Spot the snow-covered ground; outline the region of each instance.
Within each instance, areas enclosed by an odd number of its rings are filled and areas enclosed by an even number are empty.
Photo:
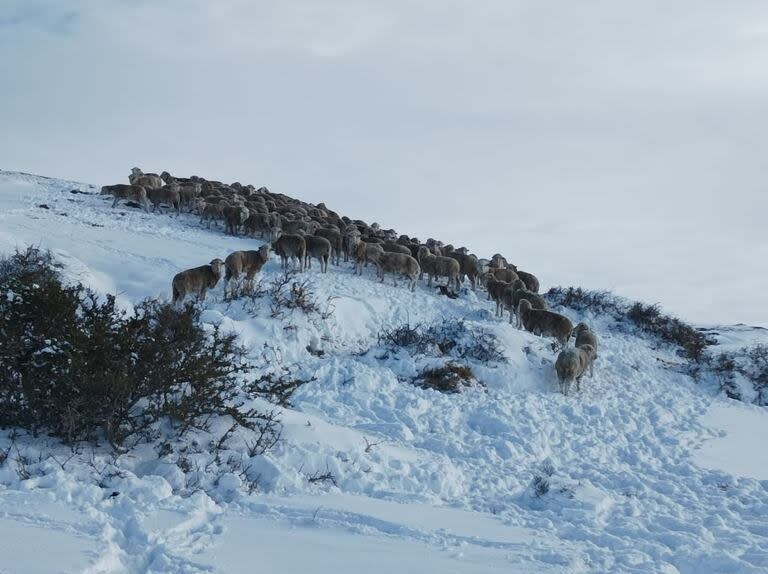
[[[768,432],[768,411],[729,400],[687,376],[674,349],[616,329],[607,318],[584,317],[598,332],[601,348],[593,379],[586,379],[582,392],[566,397],[556,392],[551,344],[495,319],[484,293],[467,292],[451,301],[420,284],[414,293],[353,274],[344,264],[322,276],[316,267],[307,274],[321,302],[332,296],[334,312],[326,322],[296,314],[279,319],[248,311],[242,302],[222,303],[220,288],[212,293],[203,318],[237,330],[258,359],[281,362],[312,382],[302,387],[282,415],[285,439],[274,451],[250,461],[260,489],[249,495],[236,474],[222,474],[199,490],[190,487],[171,454],[160,458],[150,448],[112,461],[106,451],[82,452],[67,462],[70,450],[47,439],[20,436],[0,471],[0,572],[345,572],[625,572],[704,573],[768,571],[768,465],[761,440]],[[0,171],[0,253],[33,244],[51,249],[66,266],[66,276],[117,296],[126,307],[146,296],[169,297],[170,279],[178,271],[260,242],[204,229],[193,216],[169,217],[122,207],[110,209],[108,200],[86,185]],[[441,360],[385,351],[376,341],[381,328],[446,319],[463,318],[469,326],[493,332],[503,344],[506,363],[469,365],[485,386],[451,396],[413,386],[404,380]],[[743,327],[716,328],[725,347],[765,339],[764,331]],[[536,497],[531,482],[536,474],[549,481],[548,493]],[[308,483],[307,474],[330,472],[337,482]],[[326,355],[316,358],[305,349],[312,339],[321,340]],[[262,272],[267,281],[280,273],[274,258]],[[233,439],[228,452],[242,456],[243,446]],[[19,475],[19,460],[24,461],[29,478]],[[11,444],[5,431],[0,446]]]

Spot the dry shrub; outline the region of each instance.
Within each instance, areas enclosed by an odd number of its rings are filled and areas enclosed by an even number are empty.
[[[440,391],[446,393],[459,393],[463,388],[481,384],[474,377],[470,368],[465,365],[450,362],[442,366],[422,371],[414,380],[414,383],[423,388],[428,388]]]
[[[214,417],[228,416],[239,426],[259,431],[262,414],[243,406],[250,397],[242,389],[242,377],[252,369],[245,349],[238,343],[236,334],[223,332],[217,327],[206,328],[200,321],[201,309],[192,305],[181,308],[154,300],[142,301],[130,313],[117,308],[113,295],[102,298],[81,284],[64,285],[51,254],[32,248],[0,261],[0,427],[23,427],[36,433],[45,432],[66,442],[107,440],[116,450],[124,450],[138,443],[158,439],[162,433],[178,438],[192,428],[206,430]]]
[[[644,333],[658,337],[664,341],[677,345],[685,357],[694,362],[700,362],[704,359],[706,347],[715,343],[701,331],[673,316],[663,313],[658,305],[648,305],[638,302],[630,302],[614,295],[608,291],[592,291],[571,287],[554,287],[547,292],[546,297],[551,305],[565,307],[579,311],[588,311],[598,315],[608,315],[620,322],[626,319]]]

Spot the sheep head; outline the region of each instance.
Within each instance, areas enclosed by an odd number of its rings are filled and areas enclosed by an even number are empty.
[[[218,258],[214,258],[210,263],[211,268],[214,274],[218,281],[223,276],[225,269],[225,262]]]

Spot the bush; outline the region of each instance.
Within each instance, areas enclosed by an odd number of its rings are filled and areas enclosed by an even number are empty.
[[[544,496],[549,493],[550,489],[550,484],[549,480],[540,474],[536,474],[533,478],[531,486],[535,497],[540,498]]]
[[[315,380],[314,378],[308,379],[302,379],[297,377],[287,370],[285,370],[279,374],[275,373],[267,373],[262,375],[253,381],[248,383],[248,388],[251,394],[255,396],[262,396],[268,401],[283,407],[292,407],[291,400],[295,392],[303,385]]]
[[[322,309],[309,279],[297,280],[295,272],[286,271],[274,281],[267,292],[271,299],[270,308],[272,318],[281,318],[286,310],[290,311],[298,309],[309,315],[315,314],[324,320],[330,317],[333,313],[332,298],[326,299],[325,310]]]
[[[201,309],[191,305],[181,308],[147,299],[129,313],[117,308],[113,295],[102,299],[81,284],[64,285],[50,253],[31,248],[0,261],[0,427],[19,426],[37,433],[43,431],[69,442],[105,439],[118,450],[158,437],[162,421],[169,421],[172,435],[178,437],[193,428],[206,430],[212,417],[229,415],[237,425],[259,431],[260,413],[243,408],[245,399],[239,380],[251,369],[245,349],[238,344],[236,336],[213,327],[209,332],[199,321]]]
[[[757,344],[751,347],[745,347],[731,353],[722,353],[710,358],[710,367],[717,377],[721,388],[730,399],[746,400],[735,379],[735,375],[739,374],[751,385],[755,395],[753,402],[759,405],[768,405],[768,346],[763,344]]]
[[[482,327],[470,326],[462,319],[448,319],[429,325],[418,324],[413,326],[408,323],[392,329],[383,329],[378,336],[378,342],[390,348],[406,348],[413,354],[450,355],[463,359],[468,359],[484,362],[506,362],[501,346],[496,336]]]
[[[556,306],[561,306],[580,311],[589,311],[595,314],[603,315],[608,314],[616,316],[624,314],[625,310],[623,305],[618,298],[608,291],[594,291],[571,287],[566,288],[560,287],[553,287],[545,295],[549,302]]]
[[[440,391],[446,393],[459,393],[463,388],[479,384],[475,379],[469,367],[454,363],[448,363],[441,367],[431,369],[427,369],[421,372],[413,381],[422,388],[428,388]]]
[[[563,306],[579,311],[589,311],[598,315],[609,315],[620,321],[625,318],[644,333],[656,336],[665,341],[679,346],[687,359],[700,363],[704,358],[706,347],[714,343],[704,333],[676,318],[663,313],[658,305],[648,305],[638,302],[631,303],[614,295],[607,291],[590,291],[579,288],[570,288],[554,287],[547,292],[546,297],[553,306]]]
[[[659,336],[662,340],[676,344],[681,348],[688,359],[698,362],[702,360],[706,347],[712,343],[702,332],[676,318],[662,313],[658,305],[645,305],[636,301],[627,312],[627,317],[642,330]]]

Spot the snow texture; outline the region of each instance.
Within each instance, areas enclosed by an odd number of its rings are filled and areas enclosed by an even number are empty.
[[[568,315],[575,321],[588,320],[601,338],[594,378],[586,378],[580,392],[564,398],[557,390],[551,341],[516,330],[508,322],[495,319],[484,292],[465,291],[453,301],[420,283],[415,292],[376,282],[370,269],[359,278],[344,264],[322,275],[316,267],[307,274],[320,303],[328,301],[335,311],[326,321],[296,313],[273,319],[265,307],[250,308],[242,301],[222,302],[221,285],[209,295],[203,320],[236,330],[255,356],[276,369],[278,361],[309,382],[298,390],[291,408],[281,409],[285,438],[275,450],[249,460],[246,472],[181,470],[179,452],[161,456],[150,446],[114,460],[105,448],[72,450],[46,438],[0,434],[0,448],[9,455],[0,468],[0,573],[75,572],[417,572],[510,572],[755,573],[768,571],[768,465],[760,439],[768,433],[768,410],[735,402],[689,377],[674,349],[619,329],[602,317]],[[176,272],[261,242],[205,229],[195,217],[148,214],[123,206],[113,209],[92,185],[0,171],[0,252],[36,245],[50,249],[65,265],[65,279],[84,282],[101,293],[115,293],[126,308],[146,296],[170,298],[170,280]],[[446,395],[408,383],[420,370],[443,363],[445,358],[386,349],[376,339],[382,328],[431,323],[454,318],[498,336],[507,362],[467,362],[483,385]],[[744,327],[722,329],[725,344],[736,346],[760,339],[763,333]],[[226,456],[244,456],[244,438],[236,434],[227,444]],[[266,282],[280,275],[279,261],[274,257],[261,272]],[[215,466],[202,450],[188,453],[190,460]],[[334,480],[310,482],[307,477],[330,472]],[[258,491],[248,494],[244,478],[256,480]],[[320,341],[324,353],[318,357],[306,348]]]

